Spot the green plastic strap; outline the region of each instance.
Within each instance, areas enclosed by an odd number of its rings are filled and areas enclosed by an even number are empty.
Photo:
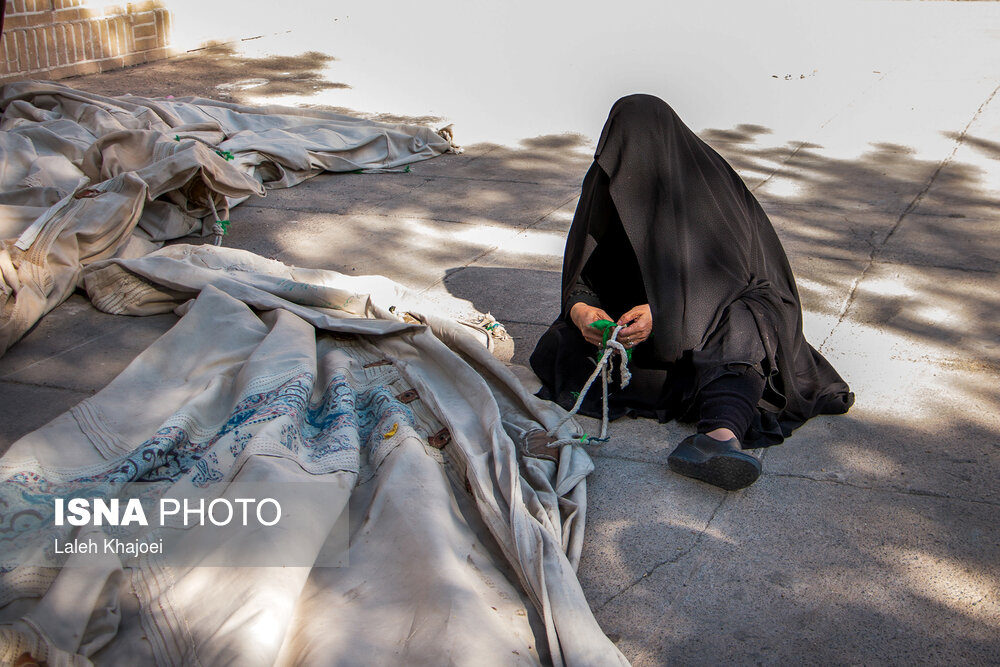
[[[230,220],[216,220],[217,224],[219,224],[223,231],[223,235],[228,233],[228,229],[230,225]]]

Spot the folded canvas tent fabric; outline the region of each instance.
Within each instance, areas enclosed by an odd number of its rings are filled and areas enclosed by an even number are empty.
[[[0,546],[35,556],[0,574],[0,661],[28,652],[52,665],[119,664],[528,664],[609,665],[627,662],[596,624],[574,574],[583,536],[590,460],[578,444],[564,445],[558,463],[525,455],[527,439],[558,424],[565,412],[531,395],[461,324],[418,312],[422,304],[412,293],[384,278],[350,277],[327,271],[296,269],[240,250],[181,244],[135,259],[111,259],[88,266],[84,279],[93,303],[107,312],[140,315],[177,310],[183,318],[102,391],[13,445],[0,462]],[[135,485],[160,498],[200,492],[211,498],[226,498],[240,485],[320,489],[324,501],[293,517],[282,538],[253,541],[253,531],[238,533],[238,550],[264,558],[264,567],[204,567],[212,553],[195,562],[173,563],[167,555],[143,555],[126,567],[121,557],[106,554],[59,569],[45,567],[46,547],[73,529],[51,525],[53,498],[97,490],[116,498]],[[350,517],[347,567],[316,566],[336,536],[338,521]],[[292,551],[308,561],[281,567]],[[576,425],[568,422],[557,435],[572,436]],[[80,527],[106,535],[111,527]]]
[[[222,235],[230,206],[271,188],[291,186],[323,171],[390,170],[452,150],[451,142],[427,127],[381,124],[322,111],[275,107],[252,108],[193,98],[154,100],[131,96],[109,98],[77,91],[53,82],[22,82],[5,85],[0,92],[0,320],[0,355],[43,315],[67,297],[78,284],[82,266],[105,258],[143,255],[167,241],[190,235]]]

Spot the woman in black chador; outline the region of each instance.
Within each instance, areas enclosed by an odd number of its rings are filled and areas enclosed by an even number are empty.
[[[662,99],[636,94],[618,101],[612,108],[598,144],[567,239],[562,272],[562,314],[539,340],[529,362],[544,385],[539,395],[569,408],[595,366],[593,360],[603,332],[589,325],[604,318],[624,326],[617,339],[633,351],[630,384],[610,397],[610,417],[638,416],[697,421],[697,433],[683,440],[667,459],[672,470],[730,490],[746,487],[760,476],[759,459],[741,450],[781,443],[796,427],[817,414],[844,414],[855,398],[835,369],[803,338],[801,308],[794,279],[781,245],[763,209],[727,162],[694,134]],[[580,412],[594,416],[602,414],[599,389],[588,393]]]

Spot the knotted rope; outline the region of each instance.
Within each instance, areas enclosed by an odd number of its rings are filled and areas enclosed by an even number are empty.
[[[208,199],[215,221],[212,228],[213,238],[213,245],[221,247],[223,235],[227,234],[230,220],[223,220],[219,219],[219,214],[214,201],[214,193],[209,191]]]
[[[548,444],[550,449],[577,442],[606,442],[609,419],[608,396],[608,387],[611,377],[613,359],[617,357],[619,361],[619,371],[621,378],[620,389],[626,388],[631,380],[631,374],[628,367],[632,352],[616,339],[623,327],[607,320],[599,320],[589,325],[603,330],[602,351],[595,369],[581,390],[573,407],[566,416],[546,433],[551,437],[555,437],[555,433],[578,412],[588,392],[595,381],[600,375],[602,387],[602,422],[600,436],[596,438],[583,434],[569,438],[558,439]]]

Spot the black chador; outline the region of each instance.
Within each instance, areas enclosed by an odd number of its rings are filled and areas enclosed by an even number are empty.
[[[697,421],[700,434],[721,424],[734,430],[743,449],[777,444],[813,415],[845,413],[855,398],[836,370],[803,338],[801,306],[795,282],[781,243],[763,209],[728,163],[689,129],[663,100],[647,95],[631,95],[615,103],[601,135],[567,239],[563,263],[561,315],[541,338],[529,361],[544,385],[540,395],[568,408],[594,367],[595,347],[586,342],[568,315],[577,302],[600,307],[616,320],[637,305],[648,303],[653,333],[634,349],[631,386],[612,395],[611,418],[628,413],[667,420],[675,418]],[[599,389],[588,394],[581,413],[600,416]]]

